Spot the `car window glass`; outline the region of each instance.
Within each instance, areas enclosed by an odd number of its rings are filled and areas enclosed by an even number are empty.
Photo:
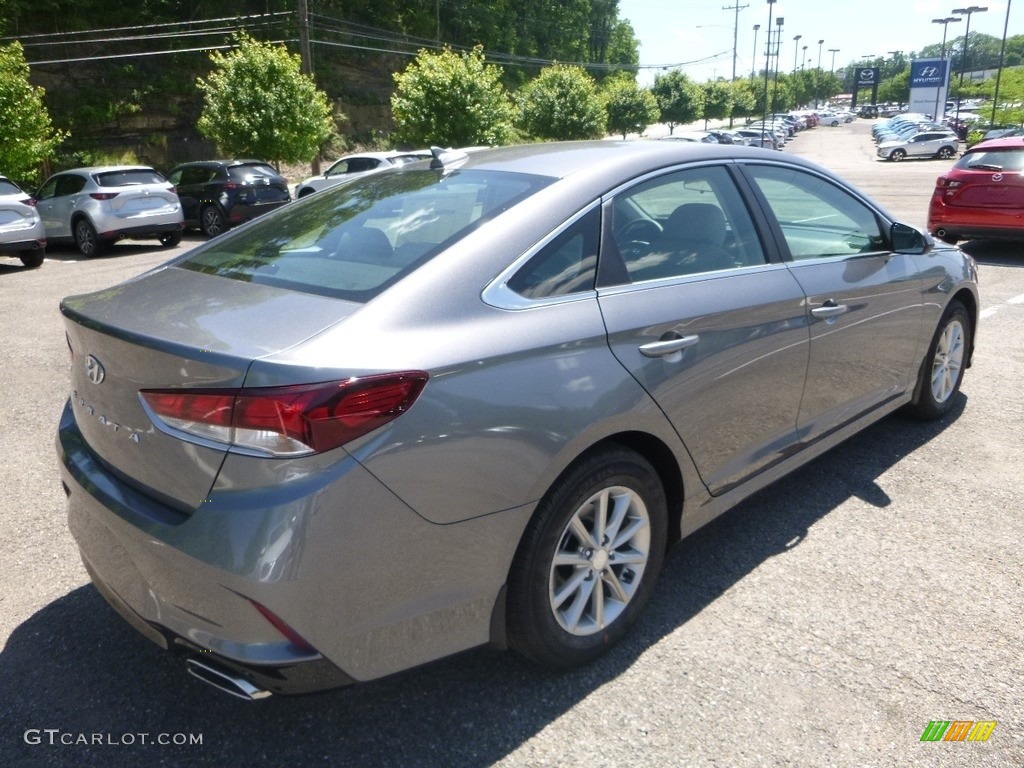
[[[13,195],[20,194],[21,190],[13,183],[5,179],[0,179],[0,195]]]
[[[270,165],[253,163],[244,165],[232,166],[228,169],[227,174],[229,179],[236,182],[244,182],[249,179],[256,177],[276,177],[278,174]]]
[[[751,218],[728,171],[722,166],[709,166],[675,172],[645,182],[617,196],[613,206],[613,235],[632,282],[765,264],[766,259]]]
[[[1024,170],[1024,149],[1008,149],[979,150],[968,152],[956,163],[955,167],[971,169],[976,167],[985,170],[1020,171]]]
[[[748,170],[767,202],[779,224],[793,258],[799,260],[867,253],[887,249],[887,242],[880,221],[873,211],[853,196],[823,178],[803,171],[775,166],[750,165]]]
[[[42,200],[50,199],[55,196],[55,193],[58,177],[52,177],[43,184],[36,194],[37,199]]]
[[[213,172],[209,168],[191,166],[185,168],[181,173],[181,184],[186,186],[207,183],[211,178]]]
[[[65,174],[57,178],[55,197],[62,197],[75,194],[83,189],[86,183],[86,179],[76,174]]]
[[[595,207],[538,251],[507,283],[510,289],[527,298],[543,298],[565,295],[593,290],[595,285],[598,245],[600,233],[600,209]]]
[[[237,232],[211,241],[178,264],[183,268],[224,277],[361,302],[366,302],[486,222],[551,182],[552,178],[506,172],[426,170],[366,175],[344,186],[342,194],[318,196],[270,221],[259,221]]]
[[[103,187],[115,187],[159,183],[166,181],[153,169],[128,169],[126,170],[109,171],[96,174],[96,182]]]

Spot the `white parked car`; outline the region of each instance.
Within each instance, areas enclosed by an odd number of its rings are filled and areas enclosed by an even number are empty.
[[[348,155],[337,160],[322,174],[305,179],[296,187],[296,197],[300,198],[370,172],[425,159],[430,159],[432,155],[428,150],[405,152],[391,150],[382,152],[367,152]]]
[[[46,235],[42,221],[35,207],[36,201],[6,177],[0,176],[0,254],[4,253],[16,255],[26,268],[37,268],[43,263],[46,243]]]

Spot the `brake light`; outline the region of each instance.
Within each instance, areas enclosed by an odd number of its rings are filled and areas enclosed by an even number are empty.
[[[105,193],[89,193],[90,197],[96,200],[103,201],[110,200],[116,197],[120,193],[112,192],[107,192]]]
[[[196,436],[274,456],[294,456],[325,452],[341,446],[391,421],[409,409],[418,397],[429,377],[425,372],[411,371],[305,385],[266,388],[143,390],[140,394],[153,416],[169,426]]]
[[[37,202],[33,197],[28,197],[21,200],[20,202],[26,205],[33,207],[37,206]]]

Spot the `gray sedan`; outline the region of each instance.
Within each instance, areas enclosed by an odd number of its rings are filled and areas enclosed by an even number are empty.
[[[61,305],[72,355],[70,397],[59,422],[57,446],[72,532],[96,587],[127,621],[156,643],[185,653],[192,674],[236,696],[253,699],[369,680],[476,646],[508,647],[541,664],[564,668],[592,660],[624,636],[654,591],[666,548],[765,486],[896,410],[927,420],[949,413],[971,358],[979,304],[974,263],[966,254],[900,222],[827,171],[798,158],[753,148],[660,141],[608,142],[502,148],[466,154],[437,152],[434,160],[375,173],[281,209],[116,288],[67,298]]]

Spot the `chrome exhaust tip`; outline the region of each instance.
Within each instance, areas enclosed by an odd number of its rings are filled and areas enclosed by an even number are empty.
[[[187,669],[189,674],[223,692],[247,701],[253,701],[271,697],[271,692],[256,686],[235,674],[218,668],[196,659],[187,659]]]

